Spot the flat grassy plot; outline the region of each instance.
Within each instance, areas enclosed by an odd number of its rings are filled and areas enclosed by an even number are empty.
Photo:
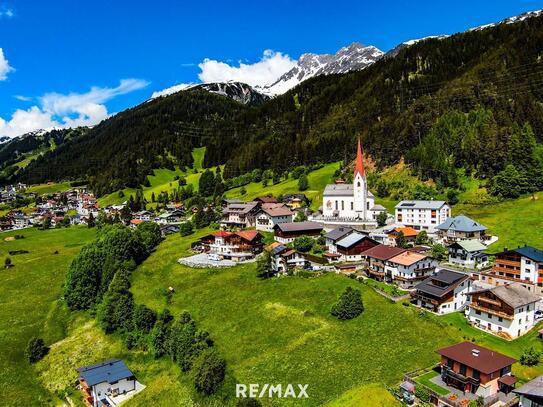
[[[448,390],[432,382],[431,379],[435,378],[435,377],[439,376],[439,373],[435,371],[432,370],[420,376],[415,378],[416,381],[424,385],[434,391],[438,394],[442,396],[444,396],[450,393]]]
[[[8,406],[42,406],[50,403],[53,398],[38,382],[33,368],[24,360],[24,349],[31,336],[42,336],[48,344],[63,338],[65,319],[68,315],[56,301],[61,292],[61,288],[68,265],[84,244],[93,238],[94,231],[87,228],[73,227],[66,229],[42,231],[30,229],[0,234],[0,316],[0,393],[2,397],[0,404]],[[6,256],[10,257],[15,267],[4,269],[3,263]],[[28,249],[29,253],[9,256],[8,251]],[[24,235],[25,239],[13,240],[4,240],[16,234]],[[58,250],[59,254],[53,254]]]

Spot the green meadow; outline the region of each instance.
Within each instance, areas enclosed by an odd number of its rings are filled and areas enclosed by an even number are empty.
[[[41,386],[33,369],[24,359],[24,349],[31,336],[42,336],[49,344],[64,338],[68,313],[58,301],[67,268],[72,258],[78,253],[82,245],[94,237],[94,230],[73,227],[68,229],[42,231],[31,229],[0,234],[0,259],[2,266],[0,270],[0,364],[0,393],[2,397],[1,405],[20,406],[45,405],[54,403],[55,397]],[[3,268],[4,259],[9,256],[15,266],[8,269]],[[28,250],[27,254],[9,255],[9,251]],[[4,240],[16,234],[24,235],[24,239]]]

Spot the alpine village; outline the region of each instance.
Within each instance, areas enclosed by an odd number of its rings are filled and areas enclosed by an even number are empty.
[[[543,12],[532,12],[454,35],[434,37],[404,43],[386,53],[356,43],[339,51],[354,56],[370,51],[371,63],[356,65],[340,73],[324,71],[273,95],[238,82],[193,87],[160,96],[110,117],[95,126],[32,132],[0,143],[0,310],[0,404],[8,406],[282,406],[543,406],[543,182]],[[262,387],[274,385],[275,396]],[[261,383],[256,392],[249,383]]]

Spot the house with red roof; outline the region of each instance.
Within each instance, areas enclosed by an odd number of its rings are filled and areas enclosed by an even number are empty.
[[[238,262],[244,261],[252,259],[263,250],[262,234],[255,230],[244,230],[232,232],[220,230],[205,236],[200,239],[205,252],[211,260],[230,260]]]

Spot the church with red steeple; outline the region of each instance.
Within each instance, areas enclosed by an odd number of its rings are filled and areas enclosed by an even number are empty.
[[[339,183],[326,185],[323,195],[322,217],[325,222],[348,224],[356,224],[360,223],[375,227],[377,215],[381,212],[386,210],[380,205],[375,205],[374,200],[374,196],[367,188],[367,182],[363,158],[363,150],[359,139],[358,142],[357,153],[355,162],[353,184]]]

